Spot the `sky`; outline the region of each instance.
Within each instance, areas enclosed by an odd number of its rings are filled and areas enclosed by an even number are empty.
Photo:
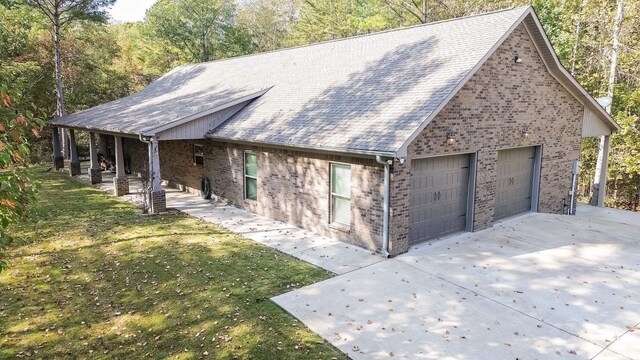
[[[117,0],[113,7],[109,11],[113,22],[131,22],[143,20],[146,10],[158,0]]]

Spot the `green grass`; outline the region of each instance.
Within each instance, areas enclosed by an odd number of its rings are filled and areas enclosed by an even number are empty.
[[[0,275],[0,358],[161,358],[184,359],[211,358],[233,359],[344,358],[346,357],[268,299],[272,296],[328,278],[331,274],[271,249],[257,244],[200,220],[178,213],[156,216],[140,216],[134,207],[104,193],[71,180],[63,173],[43,173],[41,168],[29,170],[42,182],[42,188],[28,220],[12,227],[12,235],[17,239],[7,250],[10,269]]]

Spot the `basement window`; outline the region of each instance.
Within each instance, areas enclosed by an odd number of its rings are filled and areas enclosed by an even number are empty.
[[[203,166],[204,164],[204,146],[202,145],[194,144],[193,149],[193,154],[194,164],[199,166]]]
[[[252,200],[257,200],[257,155],[252,152],[246,151],[244,155],[244,164],[245,170],[244,174],[245,182],[245,199]]]
[[[351,165],[332,163],[331,168],[331,222],[332,223],[344,226],[350,227],[351,215]]]

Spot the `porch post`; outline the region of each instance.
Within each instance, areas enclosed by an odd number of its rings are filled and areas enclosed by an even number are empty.
[[[592,206],[604,207],[604,203],[606,194],[606,186],[608,162],[610,142],[610,135],[601,136],[598,155],[591,198],[590,203]]]
[[[70,159],[70,175],[73,176],[80,175],[81,171],[80,164],[78,157],[76,142],[75,133],[74,129],[69,129],[68,132],[69,136],[68,141],[69,139]]]
[[[90,132],[89,142],[90,158],[90,164],[89,175],[91,184],[97,184],[102,182],[102,172],[100,166],[98,162],[96,138],[94,132]]]
[[[166,195],[161,183],[160,162],[158,144],[158,138],[152,137],[148,143],[149,155],[149,182],[150,186],[149,193],[149,208],[152,213],[157,213],[166,211]]]
[[[116,175],[114,179],[114,194],[117,196],[121,196],[129,193],[129,185],[128,180],[126,176],[124,165],[124,161],[122,140],[122,136],[115,136],[115,151],[116,171]]]
[[[55,170],[64,169],[64,159],[61,152],[60,135],[60,129],[57,127],[52,127],[52,136],[53,158],[53,166]]]

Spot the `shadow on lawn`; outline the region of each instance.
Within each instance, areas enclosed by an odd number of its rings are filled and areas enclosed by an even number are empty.
[[[77,191],[66,191],[82,187],[54,176],[45,179],[44,198],[29,222],[20,226],[15,235],[25,234],[30,240],[12,250],[12,268],[0,278],[0,358],[28,357],[51,358],[79,357],[114,358],[148,357],[155,358],[201,358],[206,354],[214,358],[340,358],[344,356],[268,299],[274,295],[327,278],[327,272],[184,215],[144,217],[136,216],[132,207],[88,188]],[[36,229],[43,236],[35,238]]]

